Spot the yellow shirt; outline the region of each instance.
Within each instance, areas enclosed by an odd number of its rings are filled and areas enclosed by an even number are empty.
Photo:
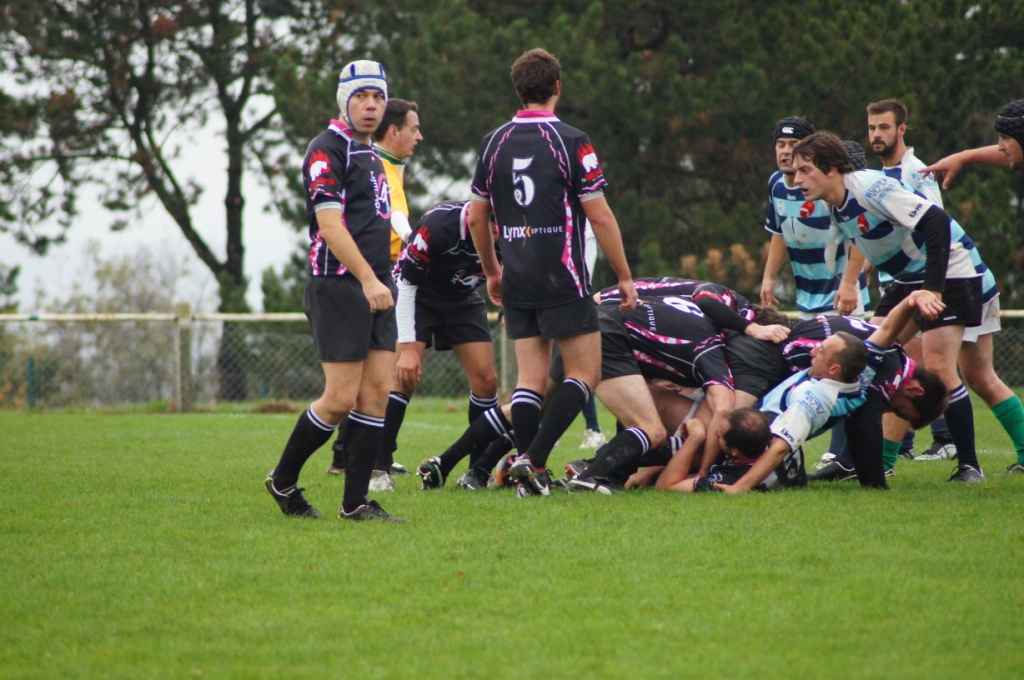
[[[405,164],[388,154],[378,147],[378,153],[382,161],[389,187],[392,212],[397,211],[401,212],[408,218],[409,210],[404,190],[404,176]],[[396,262],[403,244],[402,240],[393,229],[391,235],[391,257],[392,263]]]

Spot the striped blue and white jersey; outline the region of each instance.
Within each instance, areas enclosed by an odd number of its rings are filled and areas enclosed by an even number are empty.
[[[796,450],[807,440],[821,433],[833,424],[836,418],[840,418],[852,412],[864,403],[864,394],[860,382],[844,383],[825,378],[809,376],[809,369],[805,369],[785,380],[762,397],[759,409],[764,412],[778,414],[771,426],[772,434],[786,441],[792,450]]]
[[[842,175],[847,195],[842,207],[829,206],[832,218],[846,236],[852,240],[868,261],[878,269],[887,273],[900,282],[911,283],[923,281],[926,257],[925,238],[916,228],[921,218],[933,204],[901,182],[876,171],[862,170]],[[979,275],[970,255],[975,246],[959,224],[950,217],[951,244],[946,279],[971,278]]]
[[[769,180],[769,203],[766,213],[765,228],[769,233],[783,237],[793,269],[796,288],[796,305],[798,310],[811,313],[830,312],[834,307],[835,295],[840,283],[846,259],[845,239],[837,226],[833,225],[827,204],[823,201],[807,201],[799,188],[788,186],[784,172],[776,171]],[[866,289],[861,285],[862,301],[867,302]]]
[[[902,182],[907,185],[914,191],[938,206],[944,208],[940,187],[932,174],[924,175],[919,171],[927,165],[915,156],[913,147],[909,147],[898,164],[888,167],[883,167],[881,172],[886,175]],[[879,271],[879,283],[883,286],[893,280],[892,276],[885,272]]]

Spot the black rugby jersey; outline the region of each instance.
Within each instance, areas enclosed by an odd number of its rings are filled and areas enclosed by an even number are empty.
[[[466,219],[468,201],[436,204],[423,215],[412,235],[409,244],[402,250],[394,270],[396,280],[400,279],[419,287],[419,291],[433,297],[448,300],[461,300],[472,294],[485,279],[482,267],[469,231]]]
[[[733,388],[733,379],[725,359],[724,336],[700,311],[691,301],[678,297],[670,297],[657,300],[645,300],[630,312],[622,312],[615,303],[601,304],[600,311],[620,320],[629,335],[631,348],[645,378],[666,380],[681,386],[690,387],[721,385]]]
[[[495,218],[503,261],[502,296],[505,305],[526,308],[547,308],[569,303],[590,294],[589,279],[584,257],[585,219],[580,198],[603,191],[607,184],[593,148],[586,134],[562,122],[550,111],[522,110],[509,122],[487,135],[482,142],[472,186],[474,197],[489,200]]]
[[[316,217],[317,209],[332,208],[342,210],[344,223],[363,256],[379,278],[388,277],[391,267],[390,249],[391,217],[390,193],[383,166],[374,148],[357,141],[346,124],[333,119],[328,127],[309,144],[303,164],[303,179],[307,192],[306,204],[311,244],[309,254],[309,271],[312,276],[343,276],[349,272],[330,251],[320,232]]]
[[[705,298],[711,298],[717,300],[741,315],[748,321],[753,320],[753,314],[750,310],[749,300],[735,291],[717,283],[665,276],[666,277],[644,277],[633,280],[640,299],[659,298],[671,296],[694,300]],[[600,290],[600,302],[620,301],[620,291],[616,285]]]
[[[876,327],[857,318],[840,316],[820,316],[812,319],[801,320],[792,324],[791,336],[778,345],[784,359],[794,372],[809,368],[811,361],[811,350],[833,335],[839,332],[846,332],[862,340],[866,340],[875,331]],[[895,343],[889,347],[881,350],[884,355],[880,360],[873,356],[871,360],[876,366],[876,372],[871,383],[871,388],[880,392],[887,402],[903,381],[912,377],[915,363],[905,352],[899,343]]]

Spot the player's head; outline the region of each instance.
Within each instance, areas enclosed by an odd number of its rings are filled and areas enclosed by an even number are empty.
[[[949,391],[938,374],[917,364],[912,377],[901,384],[890,400],[887,409],[910,423],[914,429],[919,429],[929,424],[942,415],[949,400]]]
[[[845,197],[842,176],[854,170],[848,153],[841,140],[834,134],[827,132],[817,132],[797,143],[793,150],[794,184],[799,187],[808,201],[824,200],[839,206]]]
[[[758,303],[754,303],[749,306],[753,312],[753,322],[762,325],[789,325],[789,317],[775,308],[764,306]]]
[[[841,139],[831,132],[822,131],[815,133],[800,141],[793,149],[794,160],[799,158],[812,164],[824,173],[836,170],[842,175],[853,171],[849,155]]]
[[[413,155],[415,147],[423,138],[420,131],[420,125],[418,115],[418,105],[414,102],[395,98],[388,100],[383,117],[373,136],[376,142],[383,145],[389,151],[400,158],[407,158]]]
[[[811,351],[812,358],[810,369],[810,376],[827,378],[847,383],[854,382],[867,365],[868,357],[867,348],[861,340],[846,332],[838,332],[825,340]]]
[[[559,94],[561,73],[560,64],[557,58],[541,48],[534,48],[526,52],[515,61],[511,70],[511,78],[517,94],[524,105],[535,104],[543,104],[549,101],[554,95]]]
[[[1019,99],[1005,105],[1000,111],[996,118],[995,129],[999,135],[999,150],[1009,158],[1011,169],[1024,169],[1024,99]]]
[[[908,111],[906,105],[895,99],[887,99],[872,103],[867,106],[869,142],[875,154],[880,156],[884,159],[891,157],[900,145],[907,128]]]
[[[853,140],[844,140],[843,145],[847,152],[850,158],[851,165],[854,171],[866,169],[867,165],[866,155],[862,146],[857,142]]]
[[[813,133],[815,128],[812,123],[802,117],[785,117],[776,122],[774,133],[774,145],[777,165],[780,171],[786,174],[793,174],[792,159],[792,150],[796,143]]]
[[[730,454],[735,457],[745,459],[753,459],[761,455],[768,445],[772,437],[767,416],[757,409],[748,407],[733,410],[728,417],[726,426],[722,434],[721,442]]]
[[[340,114],[346,123],[361,135],[372,135],[376,130],[384,113],[387,98],[388,86],[385,70],[379,62],[367,60],[356,60],[343,67],[339,75],[336,98]]]

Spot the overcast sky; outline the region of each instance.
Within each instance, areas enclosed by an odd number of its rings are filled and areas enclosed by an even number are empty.
[[[192,276],[187,285],[181,287],[191,299],[185,301],[195,304],[201,296],[216,305],[216,287],[208,269],[199,260],[177,226],[154,197],[146,198],[141,219],[130,216],[128,229],[113,234],[108,228],[115,218],[125,218],[121,213],[116,216],[102,208],[91,193],[86,192],[79,203],[80,213],[67,233],[67,243],[53,246],[45,257],[35,255],[7,234],[0,234],[0,263],[10,266],[21,265],[17,299],[21,313],[50,311],[35,308],[36,289],[44,289],[49,299],[60,298],[77,276],[83,272],[87,259],[85,247],[91,239],[99,242],[103,259],[135,252],[143,244],[157,256],[188,261]],[[262,311],[261,274],[268,267],[280,268],[307,236],[285,225],[277,214],[264,212],[261,197],[268,193],[249,170],[245,177],[244,193],[246,200],[244,241],[246,249],[245,265],[249,283],[247,298],[253,311]],[[183,175],[193,176],[206,188],[193,214],[197,229],[220,259],[224,258],[225,238],[223,199],[226,183],[226,157],[222,135],[209,128],[196,137],[191,148],[186,148],[174,168]]]

